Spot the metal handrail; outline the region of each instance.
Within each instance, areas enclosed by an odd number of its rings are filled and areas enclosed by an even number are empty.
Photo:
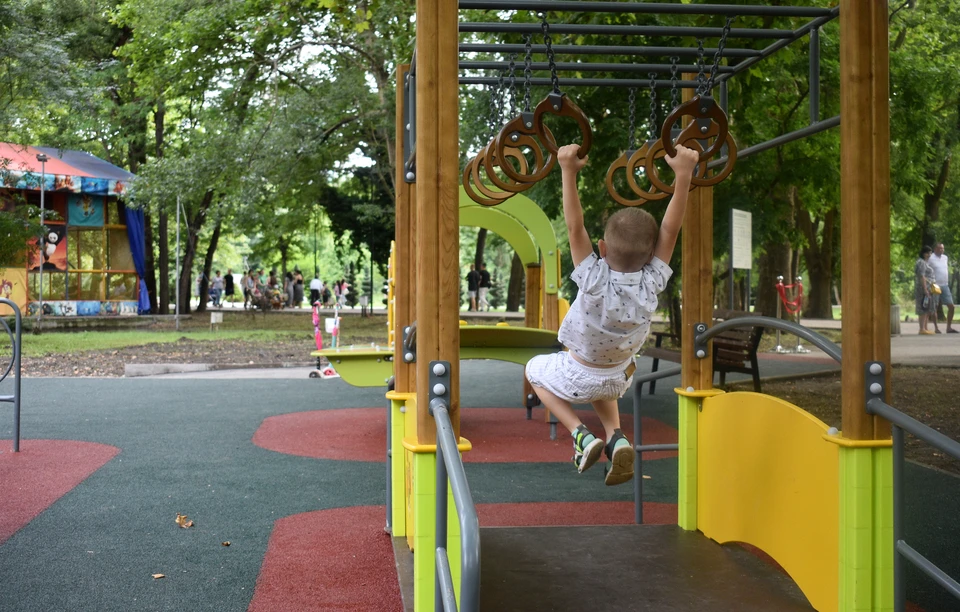
[[[866,402],[866,412],[886,419],[892,423],[893,453],[893,520],[894,556],[894,609],[898,612],[904,612],[906,604],[906,594],[903,581],[904,564],[903,559],[907,560],[955,597],[960,600],[960,583],[948,575],[940,568],[904,541],[903,513],[904,497],[903,481],[904,451],[904,430],[955,459],[960,459],[960,443],[929,427],[877,398],[873,398]]]
[[[430,413],[435,419],[437,435],[437,456],[436,529],[437,537],[436,556],[437,562],[435,608],[447,612],[458,612],[446,548],[447,520],[447,486],[448,478],[456,508],[460,526],[461,562],[460,609],[466,612],[479,611],[480,573],[480,539],[478,515],[468,483],[449,414],[447,402],[439,397],[430,401]]]
[[[642,439],[642,428],[640,410],[643,384],[681,373],[681,366],[641,375],[634,377],[634,447],[636,454],[636,464],[634,480],[635,524],[642,524],[643,520],[642,497],[643,499],[642,456],[643,452],[666,451],[673,451],[678,450],[678,444],[660,444],[644,445],[640,444]]]
[[[5,317],[0,317],[0,323],[12,341],[12,352],[10,364],[0,376],[0,382],[6,379],[13,372],[13,393],[9,395],[0,395],[0,402],[12,403],[14,408],[13,452],[19,452],[20,440],[21,376],[22,330],[22,317],[21,312],[17,304],[7,298],[0,298],[0,304],[10,307],[14,314],[15,323],[12,331]]]
[[[730,329],[745,327],[769,327],[792,333],[810,342],[819,348],[830,357],[839,363],[842,361],[842,352],[839,346],[822,335],[804,326],[777,318],[757,315],[751,315],[729,319],[715,324],[709,327],[702,323],[695,325],[696,333],[694,339],[695,353],[698,358],[706,357],[705,345],[707,341],[719,334]],[[698,354],[701,349],[704,351],[703,355]]]

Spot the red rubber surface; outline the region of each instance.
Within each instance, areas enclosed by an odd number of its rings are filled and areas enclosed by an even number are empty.
[[[364,611],[398,612],[403,610],[390,535],[384,532],[385,508],[367,506],[316,511],[283,518],[275,523],[249,612],[274,612],[278,610],[358,612]],[[483,527],[554,525],[607,525],[632,523],[633,507],[631,502],[568,503],[514,503],[477,505],[480,522]],[[675,504],[648,503],[644,505],[646,522],[676,522]]]
[[[282,453],[315,458],[353,461],[382,462],[385,457],[386,408],[358,408],[301,412],[275,416],[265,419],[253,437],[253,443],[263,448]],[[542,409],[533,410],[533,420],[526,420],[524,409],[485,408],[464,410],[461,435],[472,442],[473,450],[464,455],[464,461],[477,463],[488,462],[569,462],[571,453],[571,437],[565,429],[558,425],[558,441],[549,441],[549,425],[545,423]],[[677,430],[654,419],[643,417],[644,444],[672,443],[677,441]],[[580,415],[586,425],[599,435],[603,430],[594,411],[581,411]],[[631,437],[633,420],[631,415],[621,415],[622,430]],[[646,461],[676,456],[675,451],[644,455]]]
[[[19,453],[13,453],[12,440],[2,440],[0,444],[0,489],[3,493],[0,511],[0,545],[61,497],[79,484],[120,452],[120,448],[96,443],[66,440],[21,440]]]

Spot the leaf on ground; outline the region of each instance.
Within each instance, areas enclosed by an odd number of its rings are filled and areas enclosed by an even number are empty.
[[[642,478],[645,479],[652,479],[652,477],[648,475],[643,475]]]
[[[160,579],[165,578],[165,575],[161,573],[156,573],[151,576],[155,579]]]
[[[194,526],[194,522],[188,519],[187,515],[178,513],[175,521],[181,528],[189,528]]]
[[[231,543],[230,541],[224,541],[223,543],[222,541],[222,546],[228,547],[232,544]]]

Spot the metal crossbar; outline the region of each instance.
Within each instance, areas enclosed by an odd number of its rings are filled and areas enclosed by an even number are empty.
[[[574,24],[550,24],[550,32],[558,34],[610,35],[615,36],[680,36],[706,38],[721,38],[723,28],[707,27],[672,26],[618,25]],[[538,34],[542,31],[540,24],[530,23],[491,22],[460,22],[459,32],[476,33],[531,33]],[[794,37],[794,30],[751,28],[732,28],[727,35],[732,38],[765,39],[782,39]]]
[[[585,72],[634,73],[641,73],[646,74],[650,72],[669,73],[675,68],[672,64],[654,63],[622,63],[556,62],[556,68],[560,71]],[[502,61],[461,60],[458,65],[461,70],[501,70],[509,68],[509,61]],[[534,71],[545,71],[550,69],[547,62],[532,62],[529,67]],[[678,72],[697,72],[697,66],[689,64],[675,66]],[[720,65],[717,69],[719,74],[733,72],[733,67]]]
[[[677,4],[633,2],[578,1],[512,0],[459,0],[460,10],[532,11],[579,12],[610,13],[710,15],[805,17],[807,18],[825,16],[831,10],[815,7],[734,5],[718,4]]]
[[[688,57],[699,57],[699,50],[695,48],[659,46],[632,46],[614,45],[610,46],[588,45],[552,45],[552,50],[558,54],[577,55],[620,55],[669,57],[673,56]],[[460,53],[525,53],[525,46],[521,44],[460,43],[459,48]],[[764,50],[741,48],[724,48],[723,53],[726,58],[758,58]],[[546,45],[532,45],[532,52],[539,54],[546,53]],[[704,53],[712,56],[718,50],[715,48],[705,48]]]
[[[866,413],[886,418],[892,425],[893,451],[893,517],[894,559],[894,609],[898,612],[904,612],[906,605],[906,595],[904,581],[904,559],[910,562],[960,601],[960,582],[948,575],[936,565],[904,541],[903,517],[905,496],[903,484],[904,448],[904,431],[931,445],[955,459],[960,460],[960,443],[909,416],[878,398],[873,398],[866,402]]]
[[[8,306],[14,312],[14,328],[11,329],[6,317],[0,317],[0,323],[12,343],[11,360],[0,376],[0,382],[4,382],[12,373],[13,379],[13,393],[8,395],[0,395],[0,402],[13,403],[14,415],[13,452],[19,452],[20,440],[21,379],[22,323],[22,317],[21,312],[17,304],[7,298],[0,298],[0,305]]]

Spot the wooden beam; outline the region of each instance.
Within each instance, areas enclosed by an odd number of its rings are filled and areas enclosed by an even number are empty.
[[[403,362],[403,329],[414,321],[415,311],[414,299],[416,288],[415,282],[414,239],[414,227],[413,218],[415,214],[411,195],[415,187],[405,181],[403,135],[407,119],[404,92],[404,83],[410,68],[410,64],[401,64],[397,70],[396,105],[396,149],[395,190],[396,194],[395,211],[395,263],[393,273],[395,288],[395,310],[394,325],[395,350],[394,357],[395,389],[400,392],[412,392],[415,388],[415,366]]]
[[[681,233],[682,241],[682,283],[683,299],[682,318],[681,387],[686,388],[692,387],[696,390],[712,389],[713,380],[712,359],[696,359],[693,348],[694,326],[701,322],[711,324],[713,309],[713,276],[712,272],[713,252],[713,187],[698,187],[689,195]],[[681,98],[685,102],[693,96],[693,90],[684,89]],[[696,75],[686,74],[683,79],[694,79]]]
[[[876,439],[890,437],[889,423],[865,413],[864,370],[866,361],[879,361],[886,364],[888,395],[890,387],[890,280],[889,67],[887,6],[872,0],[841,0],[840,4],[841,196],[841,249],[843,309],[842,339],[843,355],[842,380],[842,430],[845,437],[855,439]]]
[[[417,383],[418,405],[417,432],[418,442],[424,444],[435,443],[435,426],[428,412],[428,370],[430,361],[439,359],[449,361],[451,366],[450,414],[457,436],[459,432],[459,208],[458,188],[459,166],[458,113],[458,6],[456,0],[417,0],[416,97],[417,199]]]

